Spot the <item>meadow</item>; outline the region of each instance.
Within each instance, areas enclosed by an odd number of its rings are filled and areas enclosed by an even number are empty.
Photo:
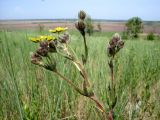
[[[1,31],[0,34],[0,119],[5,120],[20,120],[18,119],[32,120],[101,120],[102,116],[92,101],[82,96],[75,91],[64,81],[53,73],[30,63],[30,53],[36,50],[37,45],[28,40],[28,37],[42,34],[48,32],[43,30],[43,33],[33,30],[20,30],[18,31]],[[138,119],[151,120],[158,120],[160,117],[160,103],[159,105],[160,97],[160,40],[148,41],[141,38],[133,40],[125,40],[124,48],[118,53],[115,59],[115,78],[117,86],[117,103],[114,109],[114,116],[116,120],[127,119],[134,120]],[[93,85],[95,93],[104,104],[107,110],[107,98],[108,84],[110,80],[107,52],[106,51],[106,46],[114,33],[111,32],[97,32],[91,36],[87,36],[87,42],[89,50],[89,54],[88,62],[85,66],[89,79]],[[67,60],[60,57],[56,67],[66,76],[72,80],[75,84],[79,85],[79,80],[81,77],[75,67]],[[78,31],[71,30],[73,31],[69,31],[71,38],[70,44],[77,54],[80,60],[81,55],[84,51],[82,38]]]

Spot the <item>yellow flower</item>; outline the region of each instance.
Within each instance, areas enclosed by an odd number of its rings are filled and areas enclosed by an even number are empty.
[[[40,38],[39,36],[40,40],[46,40],[47,38],[47,36],[40,36]]]
[[[57,27],[54,29],[49,30],[49,32],[56,33],[58,33],[64,31],[68,29],[67,27],[63,28],[64,27]]]
[[[56,30],[55,29],[51,30],[53,29],[49,30],[49,32],[54,33],[56,33]]]
[[[31,41],[36,43],[39,42],[40,42],[40,38],[38,37],[34,37],[36,38],[29,38],[30,41],[31,39]]]
[[[49,41],[57,39],[53,36],[40,36],[40,39],[43,40],[48,40]]]
[[[56,37],[52,36],[46,36],[48,35],[44,36],[41,36],[33,38],[29,38],[29,40],[31,40],[33,42],[37,43],[41,41],[48,40],[46,41],[56,40]]]
[[[56,37],[52,36],[47,36],[47,38],[45,38],[49,41],[54,40],[56,40]]]

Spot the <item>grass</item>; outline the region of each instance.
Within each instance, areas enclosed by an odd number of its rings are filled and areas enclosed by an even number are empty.
[[[1,31],[0,34],[0,96],[0,119],[8,120],[9,119],[13,120],[24,119],[28,120],[45,119],[50,119],[55,120],[62,119],[76,120],[74,119],[82,120],[80,119],[89,120],[97,120],[101,119],[101,115],[96,108],[94,103],[78,94],[62,80],[52,73],[30,63],[30,52],[35,51],[37,46],[37,45],[27,40],[29,36],[39,35],[39,33],[35,31]],[[125,40],[125,47],[117,54],[115,62],[116,66],[115,68],[118,100],[115,109],[115,119],[120,119],[124,117],[132,119],[136,119],[140,118],[147,119],[156,119],[160,118],[159,106],[160,94],[160,41],[147,41],[139,39],[135,40]],[[114,33],[101,32],[103,33],[96,33],[92,36],[87,36],[87,41],[89,49],[89,55],[88,64],[85,66],[90,80],[94,85],[94,89],[97,95],[107,108],[107,100],[106,96],[108,89],[108,84],[110,80],[108,64],[107,62],[108,58],[106,54],[106,48],[107,42]],[[72,80],[78,85],[81,78],[77,70],[67,61],[59,57],[58,65],[58,69],[66,76]],[[80,34],[76,31],[70,31],[71,37],[71,46],[78,54],[80,59],[83,52],[83,42]],[[141,106],[137,109],[137,105],[141,102]]]

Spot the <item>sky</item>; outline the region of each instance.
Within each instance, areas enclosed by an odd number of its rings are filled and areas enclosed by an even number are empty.
[[[94,19],[98,19],[119,20],[126,20],[132,17],[137,16],[141,18],[142,20],[155,21],[160,21],[160,0],[0,0],[0,18],[1,20],[6,19],[60,19],[77,18],[77,15],[78,11],[83,10],[88,14]]]

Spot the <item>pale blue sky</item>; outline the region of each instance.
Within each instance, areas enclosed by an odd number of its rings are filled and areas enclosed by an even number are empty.
[[[77,12],[80,10],[85,10],[92,18],[97,19],[113,19],[117,20],[121,19],[122,20],[126,20],[134,16],[138,16],[142,18],[144,20],[159,20],[160,22],[160,0],[0,0],[0,19],[47,19],[68,18],[77,18]]]

